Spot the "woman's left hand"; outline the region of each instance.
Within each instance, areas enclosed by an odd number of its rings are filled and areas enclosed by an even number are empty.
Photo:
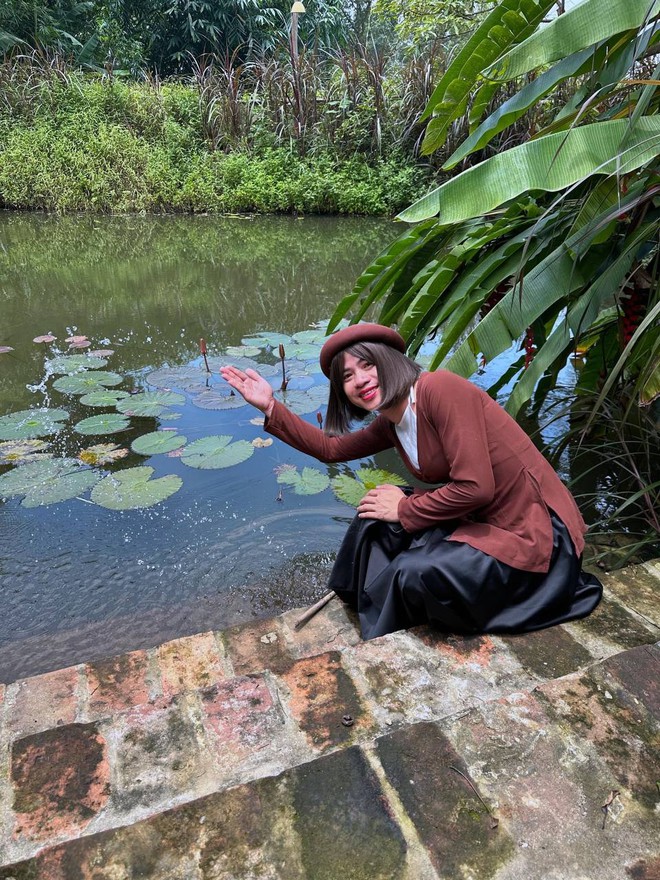
[[[374,519],[390,522],[399,522],[398,505],[401,499],[405,496],[403,491],[398,487],[386,483],[371,490],[363,497],[358,506],[358,517]]]

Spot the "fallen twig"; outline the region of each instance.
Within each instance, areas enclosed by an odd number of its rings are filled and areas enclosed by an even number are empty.
[[[499,819],[493,815],[492,811],[488,805],[483,799],[475,786],[469,777],[455,766],[449,764],[449,768],[461,776],[468,784],[476,796],[480,801],[486,810],[491,820],[491,829],[496,829],[499,824]]]
[[[331,591],[310,607],[298,618],[294,625],[294,629],[297,630],[301,628],[327,604],[337,595],[334,591]]]

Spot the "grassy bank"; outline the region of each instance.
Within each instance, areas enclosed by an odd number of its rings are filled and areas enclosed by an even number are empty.
[[[403,208],[424,189],[425,173],[408,155],[394,149],[376,157],[346,150],[346,142],[340,152],[320,143],[303,152],[299,143],[284,144],[266,129],[248,142],[218,148],[217,139],[210,140],[204,104],[195,85],[136,83],[85,78],[82,74],[51,74],[37,78],[11,80],[0,105],[0,206],[4,208],[104,212],[283,212],[390,215]]]

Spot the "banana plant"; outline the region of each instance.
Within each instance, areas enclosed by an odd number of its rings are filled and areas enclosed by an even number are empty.
[[[446,162],[443,170],[457,172],[408,208],[397,218],[411,226],[359,277],[352,292],[337,306],[329,330],[348,314],[355,321],[367,313],[399,327],[413,356],[430,337],[438,342],[430,364],[468,376],[519,339],[526,350],[506,376],[515,380],[506,408],[515,416],[532,398],[539,406],[572,350],[587,357],[580,382],[604,395],[619,393],[624,379],[636,402],[646,407],[660,396],[660,341],[657,276],[660,257],[660,68],[653,70],[652,57],[660,51],[660,0],[585,0],[548,23],[541,22],[553,4],[537,0],[501,0],[442,76],[423,115],[429,121],[423,148],[428,154],[442,147],[452,124],[466,114],[472,131]],[[535,126],[525,141],[498,151],[512,126],[533,118]],[[503,383],[501,378],[490,389],[494,394]],[[506,100],[496,98],[506,88]]]

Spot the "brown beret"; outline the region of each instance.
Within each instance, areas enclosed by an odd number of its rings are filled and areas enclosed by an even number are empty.
[[[405,352],[405,342],[401,335],[393,329],[375,323],[359,323],[340,330],[331,335],[323,345],[320,355],[320,366],[325,375],[329,377],[332,360],[337,353],[359,342],[377,342],[386,344],[401,352]]]

